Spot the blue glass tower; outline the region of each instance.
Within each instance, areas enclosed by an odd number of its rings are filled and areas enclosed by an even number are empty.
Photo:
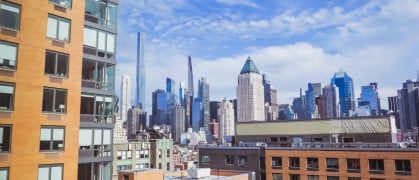
[[[377,83],[370,83],[369,85],[365,86],[361,86],[361,96],[362,97],[358,98],[358,107],[365,106],[366,106],[370,109],[371,115],[376,116],[374,115],[379,115],[380,111],[380,101],[377,90]]]
[[[206,78],[202,77],[202,78],[198,80],[198,98],[201,99],[203,105],[202,116],[201,115],[202,120],[201,120],[203,123],[201,127],[207,127],[210,122],[210,111],[209,92],[209,85],[206,81]]]
[[[336,85],[339,89],[339,99],[340,111],[341,117],[347,117],[349,116],[349,112],[350,110],[354,110],[355,106],[354,90],[352,78],[345,72],[341,70],[341,71],[335,73],[332,79],[331,80],[331,84],[332,84]]]
[[[138,32],[137,41],[137,57],[136,76],[136,104],[142,109],[144,109],[145,103],[145,79],[146,79],[145,75],[146,75],[145,71],[144,54],[145,38],[145,34],[140,32]]]
[[[175,80],[172,79],[168,77],[166,79],[166,92],[171,93],[176,93],[177,91],[176,84]]]

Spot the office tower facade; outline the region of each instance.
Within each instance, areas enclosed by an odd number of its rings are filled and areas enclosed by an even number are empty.
[[[172,127],[172,137],[173,141],[175,144],[179,144],[181,141],[181,134],[185,132],[185,111],[182,105],[178,104],[176,104],[176,105],[173,112],[174,121],[175,122],[171,123]]]
[[[348,117],[349,115],[349,111],[354,110],[355,108],[355,103],[354,92],[353,81],[351,77],[345,72],[341,70],[341,71],[335,73],[331,80],[331,84],[335,85],[339,88],[338,92],[339,96],[339,100],[340,114],[343,117]]]
[[[116,100],[114,91],[115,75],[115,68],[116,62],[115,57],[116,51],[115,47],[117,32],[117,1],[111,0],[100,1],[92,0],[85,0],[84,30],[82,76],[82,80],[80,116],[79,151],[78,179],[94,179],[92,178],[105,179],[110,178],[112,173],[112,131],[114,127],[114,108],[116,105]]]
[[[155,90],[152,94],[152,113],[149,124],[149,127],[154,127],[152,126],[156,125],[157,118],[158,112],[158,107],[157,109],[158,101],[158,96],[160,93],[164,93],[165,91],[162,89],[159,89]]]
[[[185,94],[184,99],[184,104],[183,106],[185,110],[185,130],[189,129],[187,128],[192,128],[192,101],[191,97],[192,97],[189,91],[188,90]]]
[[[144,109],[145,103],[145,91],[146,82],[145,61],[144,55],[145,47],[145,43],[146,37],[145,33],[142,32],[138,32],[137,37],[137,56],[136,77],[136,104],[142,109]]]
[[[252,59],[249,56],[242,68],[240,73],[238,77],[237,94],[237,112],[238,110],[237,119],[238,122],[259,121],[264,121],[265,116],[264,105],[264,89],[262,81],[262,77]]]
[[[179,101],[178,101],[183,107],[185,104],[185,95],[187,91],[187,88],[186,90],[184,82],[180,82],[179,85],[179,92],[178,90]]]
[[[209,91],[209,85],[206,80],[206,78],[202,77],[202,78],[198,80],[198,99],[199,97],[202,101],[203,106],[201,120],[203,123],[202,127],[208,127],[208,125],[210,121],[210,110]]]
[[[321,94],[321,83],[308,83],[308,88],[305,92],[305,107],[306,119],[320,118],[318,111],[317,103],[316,100]]]
[[[267,121],[273,120],[277,120],[278,118],[278,111],[277,96],[277,92],[275,88],[267,78],[267,76],[266,74],[262,74],[262,81],[264,89],[264,93],[265,113],[265,120],[269,120]]]
[[[292,109],[295,113],[297,117],[297,119],[306,119],[305,106],[305,98],[302,94],[302,90],[300,87],[300,96],[298,98],[294,98],[293,101],[292,105]]]
[[[219,121],[219,133],[218,137],[220,145],[221,144],[225,144],[226,142],[225,136],[234,136],[235,134],[235,129],[234,112],[233,103],[224,99],[223,101],[218,104],[218,108],[217,112]]]
[[[380,105],[380,100],[377,89],[377,83],[370,83],[370,84],[365,86],[361,86],[361,94],[359,99],[358,97],[358,107],[364,107],[369,110],[372,116],[375,116],[380,115],[381,108]]]
[[[330,85],[326,85],[322,90],[322,95],[323,113],[323,117],[326,118],[332,118],[341,117],[339,116],[338,105],[337,88],[335,85],[331,84]]]
[[[135,140],[137,135],[137,132],[143,131],[146,128],[147,112],[141,109],[137,106],[131,106],[133,107],[129,109],[127,113],[127,136],[128,140]]]
[[[218,122],[218,105],[219,101],[210,101],[210,119],[213,120],[211,119],[216,119]]]
[[[409,80],[404,83],[403,84],[403,88],[398,90],[398,109],[400,121],[400,128],[403,132],[409,130],[413,130],[413,128],[418,127],[419,123],[419,82],[413,80]]]
[[[177,92],[176,81],[168,77],[166,79],[166,92],[171,93],[175,93]]]
[[[77,136],[80,130],[80,104],[82,73],[81,69],[83,56],[83,33],[84,21],[84,2],[72,4],[71,0],[58,1],[25,1],[11,0],[9,1],[0,1],[0,151],[1,155],[0,170],[0,179],[41,179],[50,177],[59,180],[77,179],[78,153],[79,149]]]
[[[203,105],[204,107],[202,100],[199,98],[195,98],[193,102],[192,103],[191,113],[192,115],[191,120],[192,118],[192,128],[194,132],[198,132],[203,125],[204,124],[203,119]]]
[[[155,124],[156,125],[172,125],[174,122],[173,111],[174,111],[177,104],[176,99],[177,101],[177,95],[173,93],[161,92],[157,94],[157,106],[156,104],[157,109],[157,113],[152,116],[156,115]]]
[[[121,100],[120,111],[120,116],[123,122],[127,120],[127,114],[128,110],[130,107],[130,90],[131,92],[130,85],[130,78],[128,75],[124,75],[122,76],[121,87],[121,95],[120,102]]]
[[[278,107],[279,110],[278,115],[278,120],[291,120],[296,119],[296,116],[294,112],[291,107],[291,105],[287,104],[280,104]]]

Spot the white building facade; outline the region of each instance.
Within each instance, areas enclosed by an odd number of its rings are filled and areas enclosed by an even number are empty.
[[[234,128],[235,123],[234,118],[234,110],[233,103],[224,99],[222,102],[218,103],[217,116],[218,116],[219,124],[219,143],[222,144],[226,144],[224,136],[234,136],[235,132],[235,126]]]
[[[122,75],[121,88],[121,99],[120,97],[121,105],[120,113],[121,115],[121,119],[122,121],[126,121],[127,119],[127,114],[128,110],[131,106],[130,105],[130,77],[127,75]]]

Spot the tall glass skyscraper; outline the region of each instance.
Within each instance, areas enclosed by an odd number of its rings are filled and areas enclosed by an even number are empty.
[[[172,79],[168,77],[166,79],[166,92],[171,93],[176,93],[177,91],[176,84],[175,80]]]
[[[191,56],[188,56],[188,90],[190,93],[193,99],[194,95],[194,91],[193,78],[193,72],[192,67]]]
[[[144,54],[145,38],[146,38],[145,34],[141,32],[138,32],[137,41],[137,58],[136,77],[136,103],[140,108],[144,109],[145,103],[145,83],[146,75],[145,71]]]
[[[380,100],[378,94],[377,87],[377,83],[370,83],[370,84],[365,86],[361,86],[361,96],[362,97],[358,98],[358,107],[368,107],[368,108],[370,111],[372,116],[379,115],[380,113]]]
[[[345,72],[341,70],[341,71],[335,73],[331,80],[331,84],[332,84],[336,85],[339,89],[339,99],[340,111],[341,117],[347,117],[349,116],[349,112],[350,110],[354,110],[355,106],[354,90],[352,78]]]
[[[198,80],[198,99],[199,97],[202,101],[203,107],[202,114],[203,112],[201,119],[202,117],[203,126],[201,127],[207,127],[210,122],[210,114],[209,89],[209,85],[206,80],[204,77]]]
[[[306,118],[309,119],[315,118],[319,118],[319,116],[316,103],[316,97],[319,97],[321,94],[321,83],[308,83],[308,88],[305,92],[305,100],[306,98],[305,108]]]

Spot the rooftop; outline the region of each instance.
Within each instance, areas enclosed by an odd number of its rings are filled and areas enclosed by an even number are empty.
[[[260,74],[258,69],[254,63],[250,56],[249,56],[246,61],[241,70],[240,74],[244,74],[253,72],[254,73]]]

